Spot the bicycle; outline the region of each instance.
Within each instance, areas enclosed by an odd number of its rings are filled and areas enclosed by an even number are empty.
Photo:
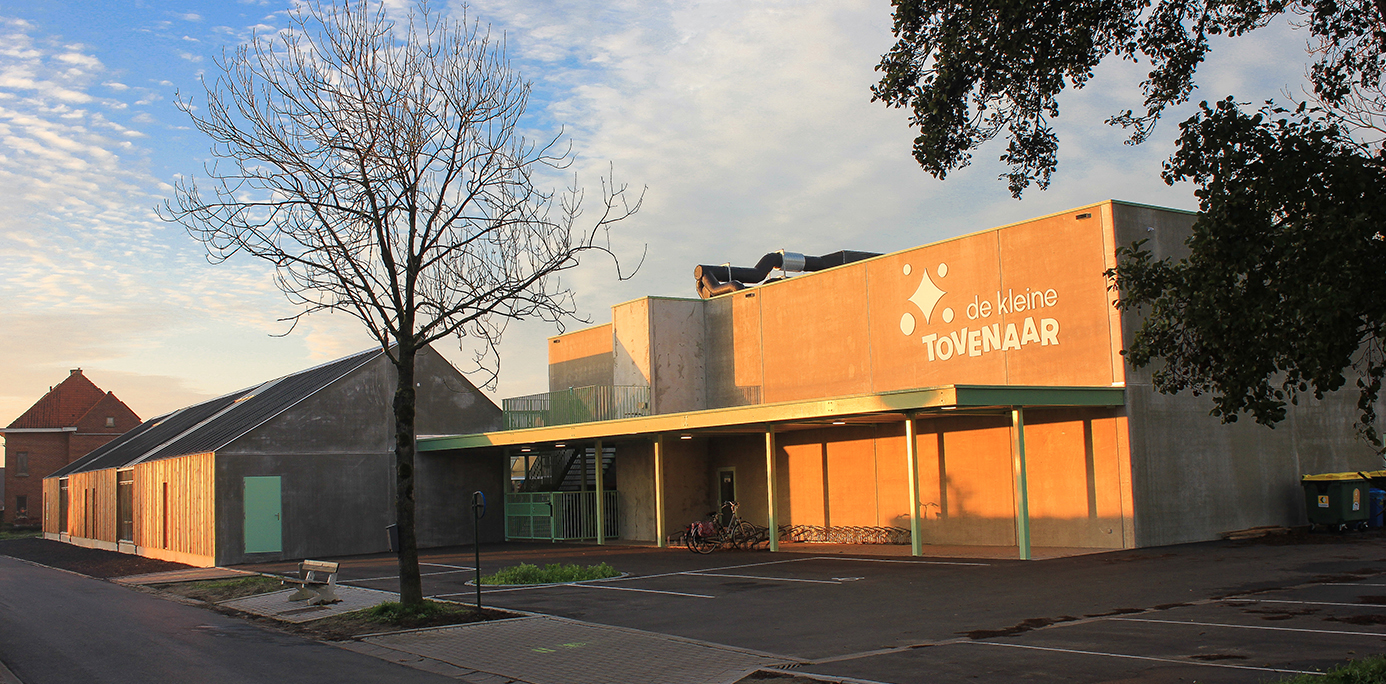
[[[739,504],[734,501],[726,501],[718,511],[710,513],[708,519],[691,523],[683,534],[684,545],[693,553],[707,554],[724,545],[737,549],[754,549],[759,544],[768,542],[768,538],[763,529],[739,517]],[[719,523],[720,510],[728,510],[727,521],[725,525]]]

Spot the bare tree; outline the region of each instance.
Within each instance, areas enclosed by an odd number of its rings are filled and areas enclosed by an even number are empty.
[[[180,96],[179,106],[212,141],[213,162],[204,167],[209,191],[184,178],[159,211],[163,219],[182,223],[215,263],[243,253],[274,263],[278,287],[301,309],[287,323],[321,310],[345,311],[363,322],[399,371],[394,407],[401,602],[423,603],[415,530],[415,355],[423,346],[449,335],[471,343],[488,385],[500,370],[496,346],[508,320],[534,317],[555,322],[576,314],[574,298],[556,275],[576,266],[584,251],[612,254],[607,228],[638,211],[642,197],[604,178],[598,215],[582,220],[582,191],[575,185],[561,192],[536,189],[539,175],[568,167],[573,158],[557,137],[536,142],[519,133],[531,86],[510,65],[503,46],[472,24],[447,20],[421,5],[395,24],[381,6],[355,0],[345,5],[309,3],[290,15],[290,28],[224,54],[216,80],[205,83],[205,110]]]

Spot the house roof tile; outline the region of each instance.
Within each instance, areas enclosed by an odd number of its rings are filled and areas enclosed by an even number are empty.
[[[74,427],[86,413],[106,396],[106,392],[99,388],[82,374],[81,369],[73,369],[65,380],[54,387],[11,424],[7,428],[21,429]]]

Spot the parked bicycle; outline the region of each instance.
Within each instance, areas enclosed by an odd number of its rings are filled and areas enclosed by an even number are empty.
[[[723,502],[720,512],[709,513],[708,519],[691,523],[683,534],[684,545],[693,553],[707,554],[723,546],[735,549],[755,549],[761,544],[768,544],[768,530],[743,519],[739,516],[739,504],[734,501]],[[725,510],[725,515],[718,514]],[[726,519],[725,525],[720,521]]]

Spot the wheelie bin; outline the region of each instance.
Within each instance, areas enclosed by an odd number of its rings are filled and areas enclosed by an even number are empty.
[[[1364,529],[1368,526],[1370,504],[1368,480],[1357,472],[1347,473],[1332,473],[1302,476],[1302,484],[1305,492],[1306,506],[1311,531],[1321,528],[1342,531],[1350,529]]]

